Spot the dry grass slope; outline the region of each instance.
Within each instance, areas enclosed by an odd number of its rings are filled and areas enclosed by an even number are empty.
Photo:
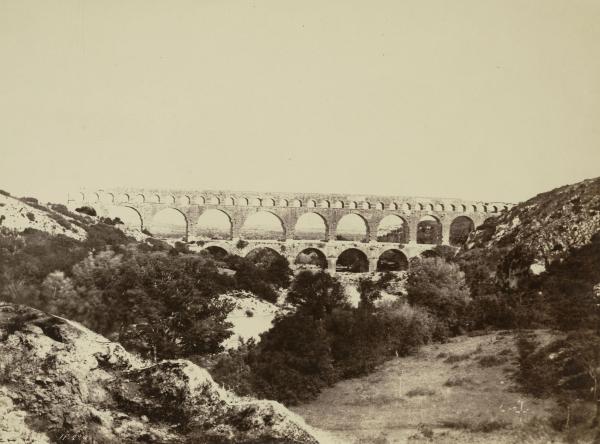
[[[326,390],[313,402],[292,409],[306,419],[309,424],[329,431],[342,443],[402,443],[406,442],[463,443],[523,443],[558,442],[555,434],[539,422],[549,417],[553,401],[533,398],[518,392],[512,377],[516,367],[516,353],[513,334],[494,333],[475,337],[459,337],[446,344],[425,346],[417,356],[397,359],[386,363],[376,372],[366,377],[344,381]],[[541,331],[537,335],[544,343],[551,338],[550,333]]]

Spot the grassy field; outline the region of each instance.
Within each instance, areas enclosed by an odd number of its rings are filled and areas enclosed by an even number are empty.
[[[343,381],[324,391],[318,399],[310,403],[291,408],[304,417],[309,424],[329,432],[343,443],[402,443],[406,442],[465,443],[538,443],[563,442],[561,438],[546,425],[554,404],[551,400],[541,400],[519,393],[513,377],[516,366],[516,351],[513,334],[500,332],[481,336],[453,338],[450,343],[425,346],[417,356],[396,359],[387,363],[374,373],[366,377]],[[552,337],[546,332],[537,332],[538,336],[544,343]]]

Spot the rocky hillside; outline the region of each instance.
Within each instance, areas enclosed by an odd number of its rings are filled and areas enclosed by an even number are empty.
[[[553,262],[563,260],[576,250],[592,242],[595,235],[600,232],[600,178],[586,180],[576,184],[564,186],[548,192],[540,194],[514,207],[509,211],[489,220],[472,234],[466,247],[460,254],[464,258],[491,261],[498,265],[498,277],[513,286],[517,286],[521,278],[528,275],[536,275],[546,270]]]
[[[0,441],[27,442],[72,442],[119,443],[136,442],[161,443],[205,442],[212,443],[315,443],[329,441],[277,402],[239,398],[219,387],[205,370],[185,360],[174,360],[155,363],[144,362],[125,351],[119,344],[113,343],[77,324],[27,307],[0,302],[0,437]]]
[[[56,235],[60,234],[80,240],[85,239],[87,233],[74,219],[47,206],[41,205],[34,199],[19,199],[13,197],[3,191],[0,195],[0,226],[19,231],[30,228]]]

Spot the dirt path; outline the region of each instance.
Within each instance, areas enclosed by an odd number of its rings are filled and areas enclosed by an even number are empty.
[[[304,417],[309,424],[328,431],[344,443],[391,443],[418,442],[489,443],[555,442],[546,427],[532,426],[536,418],[547,418],[553,402],[525,396],[518,392],[512,377],[515,367],[516,354],[513,335],[500,333],[474,337],[459,337],[446,344],[425,346],[417,356],[396,359],[385,364],[376,372],[368,376],[341,382],[323,392],[316,401],[291,409]],[[542,337],[548,335],[540,331]]]

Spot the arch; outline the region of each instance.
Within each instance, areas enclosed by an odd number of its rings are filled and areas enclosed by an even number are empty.
[[[302,203],[299,199],[295,199],[291,201],[290,206],[295,208],[302,207]]]
[[[150,196],[149,201],[149,202],[154,203],[160,203],[161,201],[160,196],[158,194],[154,194]]]
[[[463,212],[467,212],[467,208],[466,205],[462,204],[460,206],[460,210]]]
[[[123,194],[118,195],[116,201],[119,202],[124,203],[128,203],[130,199],[130,197],[127,193],[123,193]]]
[[[281,199],[279,202],[279,206],[282,207],[288,207],[288,203],[289,204],[287,200],[285,199]]]
[[[213,205],[218,205],[220,204],[220,200],[218,196],[211,196],[208,200],[208,204]]]
[[[275,200],[270,198],[264,198],[266,199],[262,199],[261,204],[264,207],[274,207],[275,205]]]
[[[452,212],[456,212],[457,210],[457,208],[455,204],[450,204],[450,209]]]
[[[382,219],[377,228],[377,242],[387,242],[404,243],[408,242],[408,224],[404,219],[397,215],[388,215]]]
[[[445,209],[444,205],[440,203],[436,203],[438,204],[435,204],[434,210],[438,212],[443,212]]]
[[[376,271],[403,271],[408,270],[409,263],[406,255],[397,249],[389,249],[380,254],[377,263]]]
[[[476,205],[471,205],[471,208],[470,208],[472,212],[477,212],[478,210]]]
[[[344,208],[344,203],[342,201],[338,200],[339,201],[335,201],[333,205],[333,208]]]
[[[497,213],[498,211],[498,207],[494,205],[492,205],[491,208],[491,212],[493,213]]]
[[[176,201],[176,200],[175,196],[171,195],[169,195],[164,199],[164,203],[171,205],[174,205]]]
[[[402,211],[411,211],[412,207],[411,204],[407,203],[403,203],[401,207]]]
[[[186,216],[180,211],[174,208],[164,208],[153,215],[149,222],[145,225],[154,237],[170,239],[179,239],[187,237],[188,222]]]
[[[139,194],[135,195],[131,201],[133,202],[131,203],[142,204],[145,202],[145,196],[142,194]]]
[[[468,238],[470,233],[474,230],[474,223],[472,219],[466,216],[458,216],[451,222],[450,227],[450,234],[449,239],[450,245],[458,246],[462,245],[466,242]]]
[[[126,227],[131,229],[142,230],[143,226],[143,219],[141,214],[136,208],[129,206],[113,206],[108,209],[108,217],[113,218],[118,218]]]
[[[348,205],[348,208],[352,209],[356,209],[357,207],[357,203],[354,201],[350,201]]]
[[[417,244],[441,244],[442,240],[442,226],[440,222],[436,217],[430,215],[426,215],[421,217],[418,223],[417,228]]]
[[[394,202],[392,202],[390,203],[388,208],[391,210],[398,210],[398,204]]]
[[[367,210],[371,208],[371,206],[369,202],[365,201],[361,204],[362,209]]]
[[[256,197],[249,199],[249,206],[253,206],[257,207],[261,206],[261,199]]]
[[[195,203],[198,205],[204,205],[206,202],[205,198],[202,196],[197,196],[195,199]]]
[[[263,239],[284,240],[286,232],[283,221],[274,213],[267,211],[259,211],[248,216],[243,223],[241,230],[241,237],[248,239]]]
[[[225,212],[219,209],[208,209],[201,214],[196,223],[196,236],[207,239],[230,239],[232,236],[232,224],[230,216]]]
[[[235,202],[233,198],[232,197],[228,197],[223,200],[223,205],[228,206],[234,206],[235,204]]]
[[[95,192],[88,194],[89,202],[95,203],[100,201],[100,197],[98,193]]]
[[[319,203],[319,207],[322,208],[329,208],[330,206],[330,202],[327,200],[321,200]]]
[[[426,205],[426,209],[429,211],[434,211],[434,205],[430,203]]]
[[[84,202],[85,200],[85,194],[82,192],[77,192],[79,193],[75,193],[75,197],[76,196],[74,199],[76,201]]]
[[[328,265],[326,255],[320,249],[316,248],[307,248],[299,252],[294,261],[294,265],[305,266],[314,266],[318,267],[322,269],[326,269]]]
[[[297,220],[294,231],[294,239],[317,240],[326,240],[327,236],[327,223],[325,218],[317,212],[311,212],[301,215]]]
[[[369,229],[368,224],[365,218],[355,213],[350,213],[343,216],[338,222],[336,228],[336,233],[335,240],[354,241],[367,242],[368,240]]]
[[[425,205],[421,203],[419,203],[417,208],[418,208],[419,211],[423,211],[425,209]]]
[[[202,250],[208,253],[216,260],[221,261],[225,259],[229,254],[229,252],[224,248],[216,245],[212,245],[207,247]]]
[[[311,199],[307,201],[306,207],[311,208],[315,208],[316,206],[316,201]]]
[[[367,255],[361,250],[355,248],[351,248],[343,251],[338,257],[336,261],[336,272],[343,272],[360,273],[367,272],[369,268],[369,263]]]
[[[113,204],[115,199],[113,194],[111,193],[103,192],[100,197],[100,200],[102,203]]]
[[[486,213],[488,212],[487,207],[485,204],[479,204],[479,206],[478,207],[481,212]]]
[[[236,204],[239,206],[248,206],[248,199],[244,197],[237,199]]]
[[[184,206],[189,206],[191,202],[191,201],[190,197],[186,195],[183,195],[179,197],[178,200],[179,205]]]
[[[384,204],[381,202],[377,202],[375,205],[375,209],[379,210],[383,210],[384,208]]]

